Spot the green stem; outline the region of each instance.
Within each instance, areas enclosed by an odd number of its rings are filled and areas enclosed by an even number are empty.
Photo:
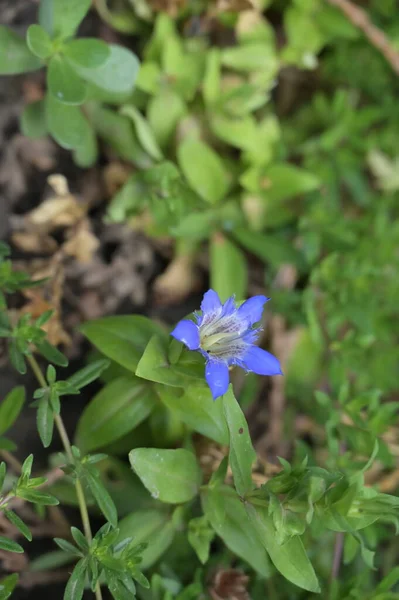
[[[75,487],[83,526],[86,539],[90,546],[93,539],[87,505],[82,484],[78,478],[75,482]],[[54,421],[58,431],[67,456],[70,461],[74,462],[71,444],[61,416],[54,413]],[[45,379],[38,363],[33,355],[28,355],[27,359],[39,383],[43,387],[47,387],[47,383]],[[101,586],[97,582],[95,593],[97,600],[102,600]]]

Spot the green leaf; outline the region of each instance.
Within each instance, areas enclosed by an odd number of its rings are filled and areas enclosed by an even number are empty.
[[[136,315],[130,316],[115,316],[102,318],[97,320],[89,321],[83,324],[80,329],[93,345],[106,356],[130,371],[135,372],[141,357],[151,337],[155,334],[166,340],[167,336],[163,329],[148,318]]]
[[[17,496],[26,500],[26,501],[41,505],[48,506],[54,506],[59,504],[58,499],[51,495],[37,490],[26,488],[21,488],[23,489],[18,488],[17,492]]]
[[[17,341],[14,337],[9,344],[9,356],[11,363],[18,372],[22,374],[26,373],[27,369],[24,357],[17,345]]]
[[[134,88],[139,68],[139,62],[135,54],[125,47],[112,44],[108,46],[109,52],[108,56],[104,62],[96,68],[88,68],[74,63],[74,69],[76,73],[86,81],[92,83],[95,88],[110,94],[107,101],[112,101],[112,95],[126,97],[130,95]]]
[[[73,62],[83,67],[91,69],[100,67],[109,57],[111,52],[110,47],[102,40],[94,38],[83,38],[79,39],[73,40],[64,45],[63,51],[65,56]]]
[[[30,454],[24,461],[21,471],[21,477],[27,479],[30,477],[33,463],[33,454]]]
[[[179,122],[187,112],[187,108],[183,100],[177,93],[170,89],[166,88],[162,88],[157,95],[150,99],[147,106],[147,119],[152,131],[153,131],[156,139],[161,148],[165,148],[169,144]],[[166,114],[169,116],[166,120],[164,116]]]
[[[3,462],[0,462],[0,491],[2,490],[4,483],[7,470],[7,468],[5,462],[1,461]]]
[[[107,369],[110,365],[111,361],[107,359],[99,359],[89,364],[78,371],[71,376],[66,380],[71,386],[79,390],[80,390],[94,381],[99,378],[103,371]]]
[[[47,32],[52,37],[59,37],[63,39],[73,36],[81,22],[86,15],[90,8],[91,0],[40,0],[39,13],[39,23]]]
[[[162,154],[152,130],[148,122],[136,108],[132,105],[126,105],[121,110],[121,114],[130,118],[133,122],[136,132],[137,137],[144,149],[154,160],[158,161],[162,160]]]
[[[0,25],[0,75],[18,74],[37,70],[42,67],[41,61],[35,56],[31,52],[27,46],[25,40],[21,38],[8,27],[4,25]]]
[[[260,232],[244,228],[235,228],[232,234],[236,241],[267,264],[271,264],[278,268],[282,263],[301,265],[300,253],[294,247],[290,239],[277,234]]]
[[[74,149],[73,155],[74,161],[76,165],[82,168],[86,168],[90,167],[94,165],[98,157],[98,145],[96,135],[94,130],[91,125],[88,124],[85,131],[81,141],[78,147]]]
[[[249,520],[242,502],[231,487],[217,485],[212,489],[208,488],[201,497],[205,515],[217,534],[234,554],[244,560],[263,577],[270,577],[270,564],[265,550],[258,537],[257,533]]]
[[[177,155],[179,164],[187,180],[195,192],[196,192],[207,202],[214,204],[220,201],[226,196],[229,186],[229,182],[228,177],[221,160],[213,149],[199,139],[190,138],[186,138],[178,147]]]
[[[10,392],[9,392],[0,405],[0,435],[3,435],[14,423],[18,417],[21,411],[25,401],[25,388],[22,386],[17,386]]]
[[[64,600],[82,600],[85,588],[86,579],[87,563],[86,559],[81,559],[75,566],[69,579],[66,586],[64,594]]]
[[[32,541],[32,534],[27,526],[17,514],[12,511],[8,510],[3,510],[5,517],[22,533],[27,540]]]
[[[89,544],[87,540],[81,531],[75,527],[71,526],[71,533],[76,543],[80,548],[83,551],[87,551],[89,548]]]
[[[86,469],[85,477],[89,488],[97,504],[107,520],[114,527],[116,527],[118,522],[118,516],[116,507],[110,495],[102,483],[98,473],[95,469]]]
[[[253,448],[251,439],[249,434],[247,422],[243,413],[235,397],[232,388],[230,384],[228,391],[223,397],[223,402],[224,412],[229,431],[230,438],[229,461],[233,474],[235,486],[238,493],[242,497],[251,492],[254,486],[252,479],[252,465],[256,458],[256,454]]]
[[[207,106],[211,106],[215,104],[220,97],[221,77],[220,50],[217,48],[211,48],[206,55],[206,65],[204,78],[202,86],[202,93]]]
[[[147,345],[136,370],[136,375],[141,378],[170,386],[181,387],[192,383],[193,379],[203,379],[203,364],[199,363],[191,365],[194,368],[190,369],[190,363],[183,368],[175,364],[171,365],[168,359],[166,346],[158,336],[154,335],[150,340]]]
[[[156,397],[151,387],[137,377],[118,377],[103,388],[90,402],[86,407],[79,421],[76,434],[78,446],[86,453],[105,446],[124,436],[135,428],[140,423],[146,419],[156,405]]]
[[[239,46],[229,47],[222,50],[221,59],[223,65],[241,71],[257,71],[269,74],[271,81],[277,73],[278,63],[274,50],[270,45],[260,42]]]
[[[195,551],[202,564],[206,564],[209,558],[210,546],[215,534],[214,529],[210,527],[209,522],[205,516],[190,519],[188,526],[188,541]]]
[[[35,344],[40,353],[50,362],[62,367],[68,366],[68,360],[66,356],[62,353],[54,346],[46,340]]]
[[[220,233],[215,233],[211,239],[210,254],[210,264],[211,288],[215,290],[219,295],[223,302],[233,295],[240,299],[245,298],[247,290],[248,274],[246,259],[241,250],[229,239]]]
[[[45,103],[44,100],[38,100],[26,105],[21,116],[21,129],[23,134],[30,138],[35,139],[40,138],[45,136],[47,132]]]
[[[37,418],[37,426],[40,437],[44,447],[46,448],[50,446],[52,440],[54,425],[54,414],[47,395],[45,395],[38,401]]]
[[[136,544],[147,543],[148,545],[144,550],[142,554],[142,561],[140,564],[140,569],[147,569],[153,565],[165,552],[172,543],[175,533],[175,529],[169,515],[163,511],[153,509],[149,510],[138,510],[130,514],[121,520],[118,525],[119,533],[118,541],[120,542],[129,537],[133,538]]]
[[[299,587],[315,593],[320,592],[320,587],[313,568],[305,551],[302,541],[298,536],[292,537],[283,544],[278,544],[276,540],[277,534],[273,522],[273,518],[268,513],[267,508],[261,507],[255,507],[247,503],[246,508],[249,517],[264,547],[268,553],[277,570],[287,579]]]
[[[144,543],[148,544],[142,554],[142,561],[140,564],[140,569],[147,569],[153,565],[164,553],[171,544],[175,534],[175,530],[169,514],[166,511],[151,509],[145,510],[137,510],[128,515],[121,520],[118,525],[119,533],[117,542],[121,542],[127,538],[133,538],[136,545]]]
[[[47,82],[48,88],[55,98],[64,104],[71,105],[79,105],[83,103],[86,97],[86,86],[82,79],[78,76],[64,57],[60,55],[55,55],[50,60],[47,73]]]
[[[0,536],[0,549],[9,552],[19,553],[23,553],[24,549],[17,543],[2,536]]]
[[[42,554],[38,557],[32,560],[29,565],[29,570],[32,572],[37,572],[47,570],[51,570],[65,565],[75,561],[75,555],[67,554],[63,551],[59,550]]]
[[[53,52],[53,44],[51,39],[47,32],[39,25],[35,24],[29,26],[27,33],[26,41],[29,48],[33,54],[42,59],[48,58]]]
[[[5,577],[0,580],[0,594],[1,600],[7,600],[11,595],[18,583],[19,577],[18,573],[13,573],[13,574]]]
[[[220,444],[227,446],[229,441],[229,437],[223,410],[223,402],[213,402],[209,387],[204,384],[192,383],[181,390],[161,385],[155,388],[162,402],[180,419],[193,430],[215,441]]]
[[[268,168],[265,173],[265,177],[267,181],[267,190],[263,193],[270,203],[275,203],[292,198],[301,194],[307,193],[317,189],[320,185],[319,179],[313,174],[290,164],[276,164]]]
[[[76,556],[81,557],[82,555],[81,551],[68,541],[61,538],[54,538],[54,541],[58,546],[60,548],[65,552],[74,556]]]
[[[141,168],[147,168],[152,165],[152,160],[143,149],[136,136],[132,125],[129,119],[111,110],[97,104],[85,105],[85,109],[92,125],[99,137],[123,159],[132,162]]]
[[[61,103],[51,94],[47,94],[46,99],[46,115],[47,127],[49,132],[60,146],[66,149],[72,149],[77,148],[84,142],[87,131],[90,125],[78,106],[68,105]]]
[[[259,143],[258,125],[254,117],[248,115],[238,118],[232,118],[217,114],[212,116],[210,123],[211,130],[217,137],[228,144],[243,150],[252,149]]]
[[[140,478],[145,487],[149,490],[153,497],[163,502],[176,504],[190,501],[197,495],[201,479],[201,474],[195,456],[190,452],[184,449],[170,450],[145,448],[133,449],[129,454],[129,460],[134,470]]]

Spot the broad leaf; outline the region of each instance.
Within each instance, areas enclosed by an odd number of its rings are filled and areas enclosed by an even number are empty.
[[[60,37],[64,39],[73,36],[79,25],[87,13],[91,4],[91,0],[40,0],[39,15],[39,23],[47,32],[52,37]]]
[[[79,147],[84,141],[87,134],[87,130],[90,126],[87,120],[78,106],[67,105],[60,102],[51,94],[47,94],[46,99],[46,115],[47,127],[49,132],[60,146],[66,149],[74,149]]]
[[[229,183],[228,177],[221,160],[213,149],[199,139],[187,138],[178,146],[178,158],[179,164],[187,180],[196,193],[209,203],[214,204],[222,200],[228,191]]]
[[[166,503],[176,504],[190,501],[197,495],[201,479],[201,474],[195,456],[190,452],[184,449],[170,450],[142,448],[130,451],[129,456],[130,463],[144,485],[150,492],[154,498]]]
[[[170,141],[176,129],[178,123],[187,112],[187,108],[184,102],[178,94],[172,90],[162,88],[157,95],[151,98],[148,103],[147,110],[147,119],[152,131],[153,131],[156,139],[161,148],[165,148]],[[164,116],[166,114],[169,116],[166,120]]]
[[[46,31],[40,25],[34,24],[28,27],[26,40],[29,48],[33,54],[42,59],[46,59],[52,54],[53,50],[53,46],[52,41],[50,37]]]
[[[24,39],[21,38],[8,27],[4,25],[0,25],[0,75],[18,74],[37,70],[43,66],[39,58],[33,55],[29,49]]]
[[[273,522],[273,518],[268,513],[267,508],[261,507],[257,507],[247,504],[246,508],[249,517],[264,547],[268,553],[277,570],[287,579],[296,585],[302,588],[315,593],[320,592],[320,587],[312,565],[307,555],[300,537],[296,536],[291,538],[283,544],[279,545],[276,540],[277,535]]]
[[[257,533],[249,520],[242,502],[235,491],[231,488],[223,485],[217,485],[214,489],[208,488],[201,497],[205,515],[217,534],[231,551],[249,564],[260,574],[265,577],[270,576],[270,564],[265,549],[258,538]]]
[[[229,437],[223,410],[223,402],[213,402],[209,387],[203,384],[193,382],[182,390],[161,385],[156,386],[156,390],[162,402],[187,425],[193,430],[223,445],[228,445],[229,441]]]
[[[74,69],[84,80],[93,84],[94,88],[109,94],[108,101],[112,101],[112,95],[126,97],[133,91],[139,68],[139,62],[136,56],[127,48],[117,45],[108,45],[109,53],[107,58],[101,65],[96,68],[88,68],[75,63]]]
[[[130,371],[135,372],[140,359],[151,337],[156,334],[163,339],[167,339],[166,334],[162,328],[146,317],[135,315],[130,316],[114,316],[86,322],[80,328],[83,333],[89,340],[94,345],[106,356],[110,358]]]
[[[168,513],[158,510],[151,509],[147,510],[138,510],[125,517],[118,523],[119,533],[118,541],[120,542],[129,537],[134,538],[136,544],[147,543],[149,544],[142,554],[142,561],[139,566],[143,569],[147,569],[153,565],[164,553],[171,544],[175,534],[175,529]]]
[[[175,387],[183,387],[190,384],[195,380],[203,380],[203,364],[199,362],[188,363],[184,368],[176,364],[170,364],[167,353],[167,347],[156,334],[149,341],[141,358],[137,366],[136,375],[141,378]]]
[[[64,54],[69,60],[78,65],[91,69],[100,67],[108,58],[110,54],[110,47],[102,40],[94,38],[83,38],[69,41],[64,47]]]
[[[73,105],[79,105],[83,103],[86,97],[86,85],[82,79],[77,75],[64,56],[57,55],[52,57],[49,63],[47,74],[47,84],[50,91],[58,100],[64,104]]]
[[[230,296],[234,295],[239,299],[245,298],[247,289],[248,273],[247,265],[245,257],[241,250],[230,240],[220,233],[216,233],[212,236],[210,250],[211,288],[215,290],[219,295],[222,301],[227,300]]]
[[[86,407],[79,421],[76,434],[77,445],[86,453],[105,446],[119,439],[131,431],[151,413],[156,403],[156,396],[150,385],[135,377],[119,377],[104,387],[90,402]]]

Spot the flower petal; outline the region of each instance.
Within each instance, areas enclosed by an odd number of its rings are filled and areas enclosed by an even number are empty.
[[[224,304],[223,303],[222,311],[222,315],[225,316],[229,316],[233,314],[237,309],[236,308],[235,296],[231,296],[233,297],[228,298]]]
[[[237,315],[240,319],[245,320],[249,326],[259,322],[262,316],[264,304],[270,299],[263,295],[257,295],[247,300],[238,308]]]
[[[260,375],[283,375],[278,359],[270,353],[256,346],[250,346],[242,359],[248,370]]]
[[[175,328],[171,333],[174,338],[183,343],[191,350],[198,350],[200,343],[200,336],[198,326],[193,322],[189,320],[182,320],[177,324]]]
[[[219,361],[209,360],[206,364],[205,374],[206,380],[211,391],[214,400],[223,395],[227,392],[228,387],[229,383],[229,372],[227,364],[225,362]]]
[[[204,294],[203,299],[201,303],[201,310],[205,313],[212,313],[216,311],[222,307],[218,294],[214,290],[210,289]]]

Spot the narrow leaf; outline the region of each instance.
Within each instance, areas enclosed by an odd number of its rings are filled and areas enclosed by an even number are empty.
[[[18,386],[13,389],[3,400],[0,405],[0,435],[3,435],[15,422],[21,411],[25,401],[25,388],[22,386]]]
[[[66,586],[64,596],[64,600],[81,600],[83,597],[85,586],[86,578],[87,562],[85,559],[81,559],[76,565],[70,577]]]
[[[99,378],[103,371],[107,369],[111,363],[109,359],[100,359],[89,364],[78,371],[66,380],[70,385],[79,390]]]
[[[27,526],[17,514],[12,511],[8,510],[4,510],[4,513],[6,517],[24,536],[27,540],[32,541],[32,534]]]
[[[86,477],[87,483],[96,502],[107,520],[113,527],[117,527],[118,517],[116,507],[110,495],[101,481],[100,477],[87,470],[86,473]]]
[[[232,470],[236,489],[239,495],[243,497],[251,491],[254,487],[252,479],[252,465],[256,458],[256,454],[253,448],[245,417],[234,395],[231,384],[228,391],[223,397],[223,402],[224,412],[230,436],[229,462]]]
[[[24,549],[17,543],[2,536],[0,536],[0,549],[3,550],[10,552],[19,553],[23,553]]]
[[[54,415],[47,396],[45,396],[41,398],[40,397],[39,401],[37,413],[37,426],[40,437],[44,447],[46,448],[50,446],[52,440],[54,424]]]

